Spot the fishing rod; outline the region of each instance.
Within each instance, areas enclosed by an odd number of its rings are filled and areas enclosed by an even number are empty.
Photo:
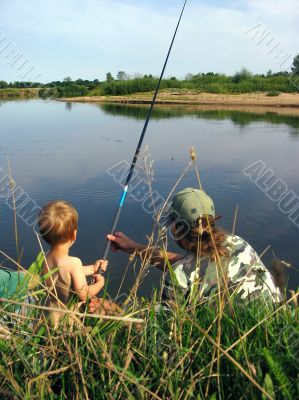
[[[122,209],[128,190],[131,179],[134,171],[144,138],[157,96],[161,83],[168,61],[176,36],[183,14],[188,0],[185,0],[183,5],[179,19],[170,45],[159,80],[151,103],[148,112],[140,138],[132,161],[127,177],[120,200],[118,207],[116,211],[110,232],[112,234],[115,232],[120,216]],[[107,240],[102,259],[106,260],[108,256],[111,245],[111,241]]]

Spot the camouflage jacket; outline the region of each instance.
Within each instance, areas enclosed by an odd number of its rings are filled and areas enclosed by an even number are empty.
[[[231,294],[242,300],[262,299],[267,301],[278,302],[281,300],[280,292],[275,286],[270,273],[264,265],[254,249],[244,240],[237,236],[229,235],[226,239],[227,246],[230,256],[220,262],[211,261],[208,257],[197,258],[194,253],[188,253],[180,260],[172,265],[172,273],[167,274],[163,295],[165,300],[172,299],[179,294],[187,295],[195,291],[199,297],[203,299],[213,297],[218,291],[218,280],[222,290],[225,286],[225,282]]]

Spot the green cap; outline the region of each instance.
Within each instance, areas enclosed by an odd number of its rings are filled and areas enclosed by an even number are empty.
[[[215,218],[215,210],[213,200],[202,190],[191,188],[186,188],[175,195],[172,202],[171,211],[171,215],[173,219],[179,217],[187,222],[192,226],[196,224],[196,222],[201,216],[205,215],[209,215]]]

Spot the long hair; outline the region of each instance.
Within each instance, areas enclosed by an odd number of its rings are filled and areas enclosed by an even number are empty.
[[[216,222],[219,217],[215,217],[204,215],[196,221],[196,225],[190,228],[180,222],[176,223],[174,229],[174,236],[176,232],[180,232],[180,236],[185,238],[188,242],[188,246],[187,250],[194,253],[197,256],[204,257],[208,257],[212,260],[217,260],[217,255],[225,258],[229,256],[229,250],[225,244],[225,240],[227,236],[226,232],[216,226]]]

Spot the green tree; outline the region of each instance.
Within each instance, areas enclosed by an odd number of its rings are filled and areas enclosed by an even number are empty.
[[[293,61],[292,72],[296,74],[299,74],[299,54],[295,56]]]
[[[236,72],[236,73],[233,77],[233,81],[236,83],[238,83],[242,81],[242,80],[246,80],[251,78],[252,77],[252,73],[247,69],[244,67],[243,66],[241,70]]]
[[[106,80],[107,82],[111,82],[114,81],[114,78],[110,72],[109,71],[106,75]]]
[[[8,86],[7,82],[2,80],[1,82],[0,80],[0,89],[4,89],[8,87]]]
[[[193,79],[194,75],[191,73],[187,73],[185,76],[185,80],[187,81],[191,81]]]
[[[71,77],[67,76],[69,77],[66,77],[62,80],[65,82],[71,82],[71,80],[72,82]]]
[[[127,74],[123,71],[119,71],[117,75],[117,80],[122,81],[126,80],[127,78]]]

